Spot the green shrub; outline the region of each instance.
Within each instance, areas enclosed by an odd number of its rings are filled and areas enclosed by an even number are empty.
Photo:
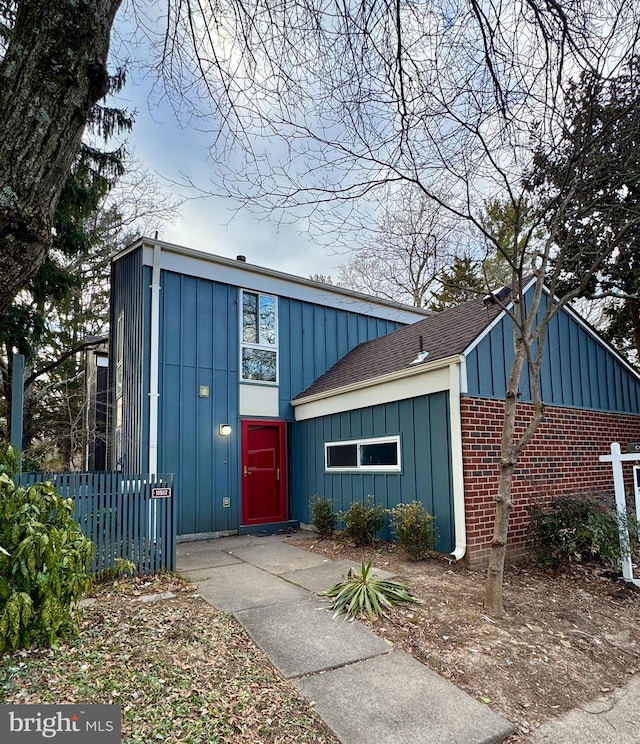
[[[346,512],[340,511],[337,516],[345,523],[344,536],[348,539],[353,540],[357,546],[373,544],[376,532],[384,526],[386,511],[383,507],[375,506],[374,495],[369,495],[365,503],[357,502],[352,503]]]
[[[538,562],[555,568],[559,568],[573,561],[586,561],[602,563],[617,564],[629,551],[629,546],[621,546],[619,532],[621,520],[616,511],[615,504],[611,498],[595,494],[573,494],[556,497],[549,506],[533,508],[529,531],[532,539],[534,555]],[[624,518],[625,525],[629,530],[630,535],[635,541],[637,534],[637,525],[633,517]]]
[[[346,580],[338,583],[322,594],[333,598],[334,618],[344,613],[348,621],[365,615],[371,620],[385,616],[385,610],[400,601],[414,602],[418,603],[420,600],[408,593],[406,585],[401,582],[379,578],[373,573],[370,561],[366,566],[363,560],[361,567],[361,573],[357,573],[355,568],[350,568]]]
[[[92,585],[88,570],[93,554],[93,546],[73,520],[73,502],[59,496],[50,482],[36,484],[29,487],[16,486],[11,476],[16,470],[15,451],[7,450],[0,454],[0,587],[0,650],[30,647],[31,643],[46,646],[54,644],[58,639],[72,636],[77,632],[78,620],[74,605]]]
[[[317,531],[322,539],[331,537],[336,527],[337,521],[337,515],[333,510],[333,500],[321,498],[319,495],[315,495],[312,499],[310,503],[313,519],[313,523]]]
[[[434,518],[419,501],[414,501],[407,504],[399,504],[390,511],[390,520],[391,528],[410,560],[418,561],[425,559],[434,548],[436,533],[434,525]]]

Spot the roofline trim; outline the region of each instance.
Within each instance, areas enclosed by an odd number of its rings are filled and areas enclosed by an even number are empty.
[[[589,336],[609,353],[613,355],[636,379],[640,381],[640,374],[613,346],[603,339],[596,329],[587,321],[569,304],[565,304],[562,309],[587,332]],[[494,320],[482,331],[462,353],[465,359],[468,355],[493,329],[506,315],[505,309],[501,311]],[[536,280],[533,276],[530,281],[526,284],[523,290],[523,295],[527,293]],[[543,288],[543,292],[550,297],[551,295],[546,285]],[[512,301],[505,307],[510,308],[514,305]]]
[[[417,320],[421,317],[429,317],[434,314],[425,308],[420,308],[396,302],[354,291],[334,285],[325,284],[284,272],[267,268],[248,262],[239,262],[238,260],[160,240],[156,240],[143,236],[110,257],[112,262],[118,260],[129,253],[140,247],[152,247],[159,244],[162,252],[173,253],[188,258],[239,270],[245,271],[250,274],[257,274],[269,278],[276,279],[315,289],[320,289],[331,294],[354,299],[376,305],[386,307],[415,315]]]
[[[303,405],[364,389],[381,385],[403,379],[412,377],[456,364],[461,364],[465,358],[459,354],[455,354],[400,370],[346,385],[289,401],[294,408]]]

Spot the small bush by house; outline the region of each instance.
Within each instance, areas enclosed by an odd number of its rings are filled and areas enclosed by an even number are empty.
[[[417,561],[424,560],[434,548],[436,537],[434,518],[419,501],[414,501],[406,504],[402,503],[390,510],[390,522],[391,528],[410,560]]]
[[[621,519],[616,512],[615,504],[610,497],[592,493],[563,495],[554,499],[549,506],[533,508],[530,525],[530,531],[534,556],[538,562],[556,569],[575,561],[589,561],[608,564],[619,563],[623,555],[627,555],[632,546],[626,545],[621,546],[619,529],[622,521],[628,529],[632,540],[637,533],[637,522],[631,517]]]
[[[339,512],[337,517],[345,523],[344,537],[353,541],[357,545],[371,545],[374,541],[376,532],[384,526],[386,515],[386,511],[383,507],[375,505],[374,495],[369,495],[364,503],[354,501],[347,510]]]
[[[333,511],[333,500],[323,498],[316,494],[312,498],[310,504],[313,520],[313,524],[322,539],[331,537],[336,527],[338,515]]]

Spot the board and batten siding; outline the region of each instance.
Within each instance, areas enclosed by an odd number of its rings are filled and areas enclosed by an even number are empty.
[[[163,270],[161,277],[159,372],[160,387],[158,460],[160,470],[176,473],[181,497],[178,506],[178,534],[234,530],[239,524],[239,491],[240,453],[238,384],[239,380],[238,291],[234,287]],[[232,437],[220,437],[218,426],[229,422],[233,428]],[[201,387],[208,388],[208,396],[200,395]],[[224,498],[229,498],[229,506],[224,506]]]
[[[640,413],[640,382],[634,372],[592,332],[569,312],[561,311],[550,320],[540,375],[540,393],[542,399],[546,404],[612,412]],[[504,399],[508,377],[514,357],[512,321],[504,315],[466,356],[467,394],[488,398]],[[530,402],[531,396],[528,372],[524,369],[521,387],[521,401]]]
[[[278,301],[279,343],[279,414],[282,419],[293,420],[294,416],[290,401],[309,386],[340,359],[361,343],[387,334],[400,328],[405,324],[324,306],[316,305],[298,300],[282,297]]]
[[[158,467],[164,472],[175,472],[181,497],[178,507],[178,531],[180,535],[236,530],[240,523],[241,487],[240,412],[240,287],[164,270],[161,274],[160,316],[159,381],[160,386]],[[399,323],[371,318],[284,297],[278,297],[279,382],[278,389],[280,418],[293,420],[290,400],[337,361],[338,357],[361,342],[399,327]],[[218,434],[221,422],[232,425],[232,435],[224,438]],[[209,388],[209,397],[199,397],[201,386]],[[241,383],[266,388],[274,386],[262,383]],[[227,497],[230,506],[223,506]]]
[[[111,265],[111,293],[110,328],[116,330],[118,316],[124,315],[123,372],[122,464],[113,462],[113,441],[109,442],[108,466],[114,470],[119,464],[125,472],[146,472],[148,468],[148,453],[147,449],[149,412],[149,384],[150,324],[150,298],[151,268],[142,264],[142,248],[127,254]],[[109,366],[110,386],[115,379],[116,345],[115,333],[110,334]],[[110,406],[108,431],[113,437],[115,406]]]
[[[377,504],[390,509],[398,504],[419,500],[434,517],[438,533],[437,550],[444,553],[450,552],[455,548],[453,502],[453,489],[449,397],[447,391],[297,422],[293,426],[292,449],[293,517],[304,523],[312,523],[309,500],[315,495],[334,500],[334,511],[347,510],[352,502],[363,502],[372,493]],[[399,435],[401,439],[401,473],[326,473],[324,466],[324,446],[326,442],[365,438]],[[378,536],[390,539],[390,531],[387,525]]]

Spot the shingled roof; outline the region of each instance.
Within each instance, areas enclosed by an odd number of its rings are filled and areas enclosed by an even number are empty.
[[[434,315],[379,338],[361,344],[352,350],[296,398],[301,399],[317,394],[324,393],[356,383],[372,379],[407,368],[417,356],[421,349],[428,353],[425,362],[430,362],[463,352],[473,341],[502,312],[499,304],[478,298]]]

